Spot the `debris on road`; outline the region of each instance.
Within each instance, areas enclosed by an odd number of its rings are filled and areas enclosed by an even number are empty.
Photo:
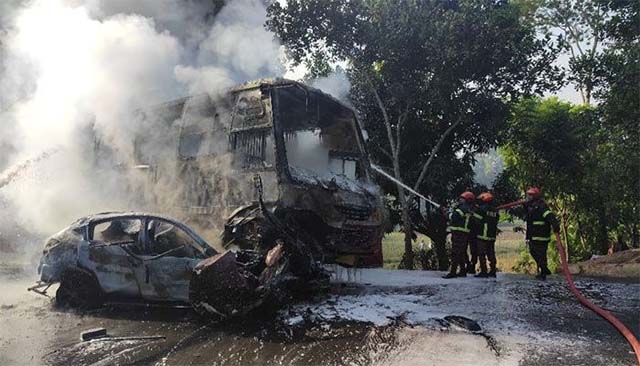
[[[256,250],[263,253],[271,249],[282,236],[280,225],[273,222],[273,217],[294,232],[316,259],[326,262],[346,261],[369,267],[382,266],[382,243],[385,208],[379,187],[373,182],[370,158],[366,148],[363,131],[353,109],[329,95],[299,82],[278,78],[254,80],[231,88],[218,96],[196,95],[168,102],[142,110],[131,122],[162,129],[167,133],[151,134],[146,127],[131,138],[137,155],[125,165],[137,179],[127,182],[132,192],[144,192],[141,204],[150,206],[179,218],[206,233],[222,232],[220,247]],[[96,134],[97,165],[109,164],[112,147]],[[176,146],[173,155],[156,154],[157,146]],[[258,203],[257,195],[264,195],[264,207]],[[265,185],[258,187],[253,183],[256,177]]]
[[[163,216],[140,213],[103,213],[79,219],[69,227],[47,240],[39,267],[40,281],[33,289],[60,282],[56,297],[56,304],[84,308],[98,307],[102,304],[124,300],[147,304],[191,304],[197,313],[211,319],[220,320],[242,316],[264,305],[274,309],[297,298],[312,296],[328,286],[329,276],[320,263],[313,258],[303,243],[292,237],[278,240],[276,245],[267,252],[248,250],[218,252],[187,225]]]
[[[167,338],[163,335],[139,336],[113,336],[108,334],[106,328],[94,328],[81,332],[80,337],[81,341],[90,341],[94,340],[107,341],[127,341],[150,340],[158,340]]]
[[[80,337],[81,341],[86,341],[94,339],[99,338],[107,337],[107,332],[106,328],[94,328],[96,329],[92,329],[81,332]]]

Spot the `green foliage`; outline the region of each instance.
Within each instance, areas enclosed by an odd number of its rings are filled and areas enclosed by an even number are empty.
[[[606,114],[606,104],[599,108],[576,107],[553,98],[543,99],[531,98],[523,100],[514,107],[512,116],[502,136],[504,144],[501,150],[505,158],[504,186],[518,187],[521,191],[530,185],[537,185],[542,188],[561,222],[563,237],[568,243],[572,260],[586,259],[592,253],[605,254],[612,238],[621,235],[628,241],[638,229],[640,199],[637,188],[640,181],[640,159],[635,129],[610,120]]]
[[[383,166],[399,165],[399,177],[406,183],[416,182],[422,166],[429,158],[440,137],[453,124],[460,123],[446,139],[430,165],[428,175],[417,188],[440,202],[448,202],[464,189],[474,188],[472,167],[475,156],[499,145],[507,168],[496,180],[493,188],[501,203],[514,200],[530,185],[540,185],[561,222],[563,239],[567,241],[572,261],[583,258],[593,252],[604,253],[611,238],[620,237],[640,246],[640,134],[637,125],[640,120],[640,98],[639,1],[611,0],[564,1],[558,0],[522,0],[504,1],[482,0],[412,0],[399,2],[382,0],[288,0],[285,5],[275,2],[269,7],[268,27],[276,32],[294,63],[305,63],[310,69],[308,77],[327,75],[333,62],[344,61],[352,85],[351,98],[369,134],[369,149],[374,161]],[[530,96],[554,89],[566,80],[575,83],[581,90],[585,107],[577,107],[554,98],[542,99]],[[569,69],[561,70],[553,64],[560,48],[570,56]],[[397,223],[402,202],[390,202],[392,216]],[[384,192],[395,195],[397,186],[380,180]],[[433,239],[437,248],[443,249],[443,235]],[[589,107],[592,96],[600,102],[594,107]]]
[[[518,259],[511,270],[518,273],[537,274],[537,266],[527,247],[523,247],[519,249]],[[547,250],[547,264],[551,273],[557,273],[561,268],[561,263],[555,241],[552,241]]]
[[[420,248],[416,253],[415,258],[414,256],[416,266],[414,266],[423,270],[439,270],[438,263],[438,259],[435,252],[432,248]]]
[[[531,256],[529,252],[528,248],[520,248],[517,261],[511,269],[512,271],[520,273],[525,273],[529,274],[536,273],[536,266],[535,262]]]
[[[376,90],[387,107],[394,128],[402,115],[407,117],[400,131],[403,182],[416,182],[421,166],[442,133],[458,119],[464,120],[439,153],[428,178],[420,188],[442,202],[466,187],[473,177],[470,166],[476,153],[486,151],[497,144],[496,136],[508,112],[506,102],[524,93],[539,92],[552,88],[557,80],[557,68],[551,66],[555,56],[546,49],[544,41],[536,38],[535,30],[521,22],[520,8],[507,2],[481,1],[409,1],[397,2],[362,0],[345,2],[341,0],[309,1],[291,0],[284,6],[276,2],[269,9],[269,27],[276,32],[295,62],[305,62],[312,65],[329,61],[347,61],[352,83],[352,100],[361,114],[370,137],[370,150],[378,164],[391,166],[389,143],[381,112],[372,92]],[[396,186],[387,183],[384,188],[392,193]]]
[[[535,19],[545,34],[552,34],[555,38],[555,44],[567,54],[569,59],[569,63],[567,78],[577,86],[580,91],[584,105],[590,105],[593,91],[600,83],[599,72],[602,68],[601,62],[602,46],[608,39],[605,29],[612,15],[605,2],[598,0],[569,1],[565,0],[534,0],[538,9],[534,13]]]
[[[405,1],[363,0],[288,0],[285,6],[275,1],[269,8],[268,27],[276,32],[294,62],[320,66],[314,69],[325,70],[324,65],[328,62],[342,61],[346,63],[352,87],[350,97],[360,114],[369,136],[369,149],[374,161],[383,166],[399,165],[399,179],[413,186],[440,139],[452,125],[458,126],[446,138],[432,161],[426,178],[420,182],[418,189],[440,202],[446,202],[472,185],[474,156],[496,146],[498,133],[508,115],[509,104],[521,95],[542,92],[557,87],[561,73],[553,64],[555,53],[546,47],[547,40],[538,38],[534,28],[523,20],[523,8],[506,1],[480,0],[415,0]],[[381,185],[385,192],[395,194],[397,186],[381,179]],[[442,247],[443,237],[433,238]]]
[[[538,185],[545,191],[554,196],[560,193],[565,187],[570,187],[575,176],[582,174],[581,164],[579,151],[585,147],[578,134],[578,124],[574,116],[581,111],[574,110],[571,104],[560,101],[556,98],[541,99],[537,98],[529,98],[521,101],[515,105],[506,129],[502,132],[502,138],[505,143],[502,148],[508,173],[519,181],[518,187],[523,191],[528,185]]]

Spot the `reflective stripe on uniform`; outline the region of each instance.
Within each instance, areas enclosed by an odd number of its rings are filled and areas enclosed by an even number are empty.
[[[449,231],[456,231],[460,232],[469,233],[470,231],[470,230],[464,227],[448,227]]]
[[[450,232],[451,231],[458,231],[468,233],[470,232],[469,226],[470,214],[465,214],[465,212],[458,208],[455,210],[460,216],[465,217],[464,227],[449,227]]]
[[[533,225],[544,225],[547,223],[544,221],[535,221],[534,220]]]
[[[476,213],[473,213],[473,214],[476,219],[480,219],[480,220],[484,218],[480,215]]]
[[[479,236],[476,237],[479,239],[488,241],[492,241],[496,239],[495,237]]]
[[[491,241],[497,239],[494,237],[489,237],[488,234],[488,225],[489,224],[485,223],[483,225],[483,231],[482,235],[478,235],[476,236],[477,238],[482,240]]]
[[[543,218],[547,218],[545,217],[552,213],[550,210],[548,210],[543,213]]]
[[[536,241],[550,241],[551,239],[551,237],[532,237],[531,240]]]

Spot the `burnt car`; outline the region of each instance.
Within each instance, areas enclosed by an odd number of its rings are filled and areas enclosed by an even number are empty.
[[[296,287],[308,292],[309,284],[316,281],[316,285],[310,288],[318,289],[328,282],[328,277],[320,265],[291,243],[279,242],[266,254],[251,251],[225,252],[219,253],[187,225],[167,217],[142,213],[102,213],[79,219],[68,227],[46,240],[38,271],[40,278],[37,285],[29,289],[43,294],[54,283],[60,284],[55,297],[57,304],[75,307],[96,307],[106,303],[120,302],[157,303],[174,305],[189,304],[200,314],[222,319],[245,314],[267,302],[272,306],[296,297]]]

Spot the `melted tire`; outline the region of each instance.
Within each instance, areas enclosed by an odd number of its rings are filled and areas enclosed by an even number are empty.
[[[91,309],[99,307],[103,304],[103,294],[96,278],[88,271],[77,268],[76,269],[68,270],[62,275],[60,286],[56,293],[56,304],[60,306],[65,306],[82,309]]]

